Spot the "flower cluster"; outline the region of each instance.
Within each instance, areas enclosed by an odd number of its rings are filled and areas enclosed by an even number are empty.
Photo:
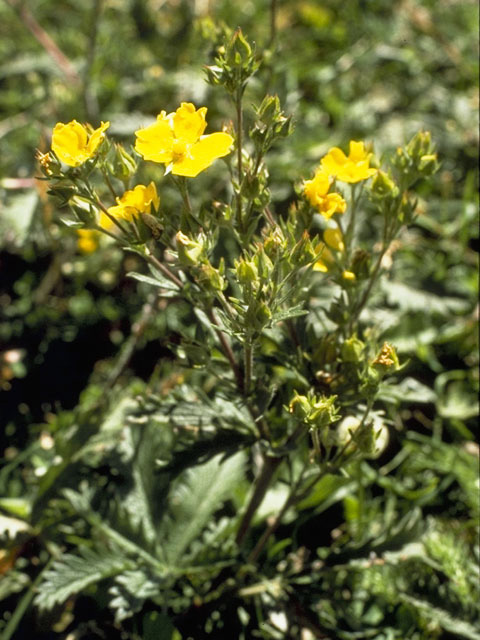
[[[167,115],[165,111],[160,112],[154,125],[136,131],[136,150],[144,159],[166,164],[166,173],[193,178],[207,168],[217,159],[230,153],[233,143],[233,137],[223,131],[203,136],[207,124],[206,119],[207,107],[197,109],[192,103],[183,103],[176,111]],[[71,167],[80,167],[89,161],[98,159],[102,144],[106,140],[105,131],[111,124],[103,121],[97,129],[73,120],[67,124],[57,123],[53,129],[51,148],[54,155],[38,153],[37,158],[44,174],[53,177],[52,162],[55,162],[55,177],[62,177],[60,162]],[[148,216],[157,214],[161,202],[155,185],[152,181],[148,186],[140,184],[115,198],[116,204],[106,209],[97,201],[91,202],[92,192],[76,193],[67,201],[73,206],[81,203],[83,223],[92,223],[92,203],[99,212],[97,227],[108,231],[116,221],[136,222],[139,217],[148,222]],[[107,145],[101,155],[115,176],[126,182],[136,170],[136,162],[120,145]],[[83,252],[93,251],[98,241],[96,230],[79,229],[79,249]],[[113,164],[108,160],[115,148],[115,157]]]
[[[310,204],[314,207],[328,220],[336,213],[344,213],[346,209],[346,202],[340,194],[335,192],[329,192],[332,185],[336,180],[348,183],[356,183],[368,179],[376,173],[376,169],[369,167],[371,154],[366,151],[363,142],[350,141],[349,156],[345,155],[343,151],[337,147],[332,147],[322,159],[313,179],[304,182],[304,193]]]

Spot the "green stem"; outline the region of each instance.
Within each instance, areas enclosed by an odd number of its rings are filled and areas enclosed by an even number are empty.
[[[247,338],[244,345],[244,394],[247,395],[249,394],[251,385],[252,378],[253,360],[253,344],[250,338]]]
[[[109,190],[113,197],[115,202],[117,201],[117,196],[107,172],[103,166],[101,170],[103,176],[106,184]]]
[[[301,473],[292,487],[289,494],[276,518],[268,527],[258,541],[248,558],[247,562],[253,564],[257,559],[271,535],[273,534],[280,524],[283,517],[289,508],[293,505],[296,500],[296,493],[303,479],[308,463],[305,463]]]
[[[274,474],[276,470],[282,461],[284,457],[278,457],[264,456],[264,462],[259,475],[255,483],[255,487],[246,511],[243,516],[236,536],[236,544],[241,545],[249,528],[254,515],[264,498]]]
[[[241,193],[241,188],[243,180],[243,162],[242,158],[243,138],[243,114],[242,105],[243,87],[239,85],[236,92],[235,99],[237,122],[237,158],[238,180],[238,190],[236,206],[237,218],[237,222],[241,232],[244,231],[243,226],[242,198]]]
[[[351,251],[351,244],[354,236],[355,226],[357,207],[359,199],[357,196],[357,184],[353,184],[351,190],[351,208],[350,219],[345,233],[344,240],[345,245],[346,249],[347,259],[350,255]]]
[[[220,328],[216,328],[215,332],[222,346],[223,351],[229,362],[236,381],[237,387],[241,393],[243,393],[244,387],[244,383],[241,372],[238,366],[230,344],[224,333],[222,332]],[[219,323],[215,313],[214,309],[209,309],[207,314],[212,324],[218,327]]]
[[[263,455],[263,466],[259,476],[255,482],[255,487],[246,511],[243,516],[237,533],[236,540],[237,544],[241,545],[249,528],[254,515],[264,498],[274,474],[278,467],[288,454],[284,453],[277,456],[273,456]],[[299,424],[295,430],[287,439],[282,449],[289,449],[299,438],[305,430],[303,424]]]
[[[29,607],[36,593],[37,586],[41,581],[45,572],[48,570],[53,561],[53,557],[51,557],[43,569],[30,586],[27,591],[18,603],[3,632],[2,636],[2,640],[10,640],[17,628],[22,618]]]
[[[186,212],[193,216],[193,211],[190,199],[186,182],[186,178],[184,176],[180,176],[175,182],[177,185],[181,194],[184,204]]]
[[[162,263],[147,249],[147,253],[145,255],[145,259],[162,273],[174,283],[179,289],[183,289],[183,282],[167,267]]]

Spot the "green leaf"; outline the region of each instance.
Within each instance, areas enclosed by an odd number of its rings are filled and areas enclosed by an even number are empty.
[[[163,546],[167,560],[172,564],[178,563],[190,544],[201,532],[208,522],[213,513],[222,506],[224,502],[232,496],[239,482],[243,480],[244,474],[245,454],[241,452],[222,462],[222,455],[216,456],[203,465],[188,469],[179,479],[174,486],[169,496],[170,516],[162,523],[163,534],[166,540]]]
[[[385,382],[380,384],[377,399],[390,403],[395,404],[403,402],[424,403],[435,403],[437,399],[436,393],[429,387],[420,382],[414,378],[410,377],[406,377],[400,382],[394,386]]]
[[[106,550],[93,550],[86,548],[80,548],[78,554],[65,554],[53,563],[51,567],[44,575],[34,602],[41,609],[50,609],[57,604],[62,603],[72,595],[80,592],[90,585],[100,581],[105,578],[113,576],[135,566],[131,560],[125,559],[124,553],[113,553]]]
[[[176,285],[170,280],[165,277],[159,272],[155,271],[154,275],[150,276],[136,272],[129,272],[126,276],[149,285],[178,293],[180,291],[177,285]]]
[[[302,305],[298,305],[289,309],[273,314],[271,321],[273,323],[277,323],[289,318],[297,317],[307,315],[309,311],[302,309]]]

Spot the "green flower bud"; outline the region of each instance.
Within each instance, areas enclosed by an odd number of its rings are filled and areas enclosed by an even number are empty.
[[[437,171],[439,164],[438,166],[437,154],[427,154],[420,157],[420,160],[418,166],[419,171],[421,172],[423,176],[429,176],[433,174]]]
[[[334,404],[337,397],[336,395],[329,396],[331,397],[322,396],[313,403],[312,410],[309,417],[309,421],[318,429],[324,428],[333,423],[339,419],[338,410]]]
[[[256,266],[253,261],[247,261],[242,258],[238,261],[235,262],[235,267],[237,278],[239,283],[244,285],[247,284],[252,284],[258,281],[258,271]]]
[[[255,314],[256,328],[260,329],[267,325],[270,320],[272,316],[271,312],[267,305],[263,302],[258,305]]]
[[[391,177],[384,172],[379,169],[372,180],[371,185],[371,192],[374,197],[382,198],[386,197],[395,198],[399,195],[399,189]]]
[[[112,166],[112,171],[115,177],[123,181],[127,180],[137,172],[138,165],[133,156],[127,153],[121,144],[115,144],[115,154]]]
[[[426,131],[420,131],[411,139],[407,145],[406,150],[407,154],[413,159],[418,161],[421,156],[431,153],[431,136],[430,132]]]
[[[239,27],[234,33],[226,48],[226,61],[228,65],[235,66],[244,63],[248,64],[252,55],[252,49],[248,42],[243,35],[242,31]]]
[[[341,347],[341,355],[343,362],[358,364],[364,360],[363,354],[364,356],[365,345],[362,341],[357,338],[356,334],[354,334],[344,342]]]
[[[368,458],[377,458],[384,450],[388,444],[389,436],[387,427],[379,421],[374,420],[362,426],[358,431],[355,438],[356,443],[360,451]]]
[[[290,256],[290,260],[293,266],[304,266],[311,263],[316,259],[317,255],[309,235],[307,231],[304,231],[301,240],[294,246]]]
[[[359,389],[362,396],[367,399],[372,399],[377,393],[381,377],[378,371],[374,367],[368,366],[365,373],[363,374],[361,383]]]
[[[299,395],[295,390],[295,394],[289,405],[289,411],[293,416],[302,421],[306,421],[311,411],[311,406],[309,401],[307,397],[303,395]]]
[[[218,270],[208,263],[200,266],[198,277],[200,283],[212,289],[217,291],[221,291],[226,288],[226,284],[224,279],[221,275]]]
[[[176,242],[179,261],[183,264],[193,266],[198,264],[203,257],[204,249],[203,243],[191,239],[180,231],[176,235]]]
[[[274,123],[274,122],[281,113],[280,103],[277,95],[273,96],[267,95],[263,100],[260,106],[257,111],[257,115],[260,121],[266,125],[270,125]]]
[[[273,229],[265,239],[263,244],[264,250],[267,256],[272,260],[278,257],[279,253],[281,253],[286,247],[286,241],[280,229]]]

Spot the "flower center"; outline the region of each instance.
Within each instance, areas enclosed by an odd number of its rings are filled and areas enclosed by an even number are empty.
[[[175,163],[181,162],[187,154],[188,147],[186,143],[180,140],[175,140],[173,144],[172,153],[172,162]]]

